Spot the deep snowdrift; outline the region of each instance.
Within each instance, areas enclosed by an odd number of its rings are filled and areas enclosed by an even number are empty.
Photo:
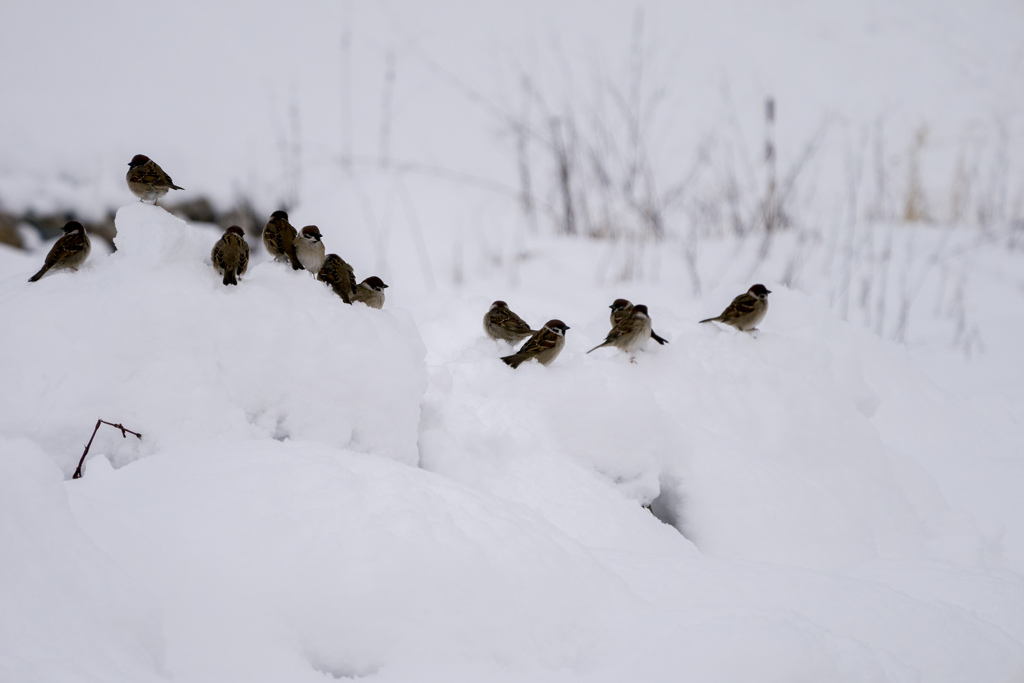
[[[0,432],[33,439],[70,475],[96,418],[118,422],[145,435],[143,441],[119,443],[110,450],[117,464],[170,447],[227,439],[264,437],[321,442],[382,455],[415,464],[419,402],[425,386],[424,350],[411,317],[396,310],[375,311],[345,304],[305,271],[296,272],[272,262],[252,262],[241,286],[227,288],[217,279],[208,257],[219,235],[215,230],[188,225],[160,208],[138,202],[122,208],[117,215],[116,253],[92,256],[78,273],[56,273],[34,284],[18,283],[20,272],[7,280],[0,295],[7,319],[19,322],[0,330],[4,352],[18,362],[5,364],[0,382],[19,390],[5,392],[0,407]]]
[[[256,259],[238,287],[223,287],[207,260],[217,231],[185,224],[154,207],[134,203],[118,212],[118,252],[94,255],[82,270],[27,283],[36,259],[0,251],[2,313],[0,383],[0,582],[10,596],[0,613],[0,679],[23,681],[317,681],[357,677],[380,681],[598,681],[651,680],[1008,681],[1024,672],[1024,542],[1013,488],[1023,481],[1013,405],[998,412],[939,390],[917,367],[912,354],[842,321],[820,301],[770,282],[773,307],[757,338],[694,322],[728,301],[737,283],[724,283],[700,301],[679,299],[673,277],[684,277],[666,255],[666,281],[588,286],[600,244],[566,241],[539,244],[543,257],[521,264],[522,287],[480,279],[469,293],[417,291],[397,280],[384,311],[346,305],[309,275]],[[479,322],[491,299],[511,289],[515,309],[532,322],[557,314],[571,325],[566,351],[552,366],[511,369],[496,360],[508,347],[483,339]],[[635,365],[615,350],[584,353],[607,332],[607,304],[619,294],[647,303],[669,346],[648,348]],[[68,480],[97,416],[144,433],[141,443],[105,427],[96,438],[84,480]]]

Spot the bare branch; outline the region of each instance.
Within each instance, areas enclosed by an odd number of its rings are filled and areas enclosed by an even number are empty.
[[[83,477],[83,466],[86,457],[92,444],[94,438],[101,424],[105,424],[111,426],[120,430],[124,439],[129,433],[141,440],[143,435],[128,429],[118,423],[111,423],[98,418],[93,432],[84,450],[72,479],[78,479]]]

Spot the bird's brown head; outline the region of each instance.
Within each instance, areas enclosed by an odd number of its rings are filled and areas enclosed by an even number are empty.
[[[76,221],[70,221],[63,226],[62,231],[66,234],[78,231],[84,232],[84,226],[80,222]]]
[[[318,227],[314,225],[310,225],[302,228],[301,232],[302,236],[315,241],[321,241],[322,236],[320,232]]]
[[[508,304],[502,300],[498,300],[493,302],[491,308],[493,309],[498,308],[500,309],[504,308],[508,308]]]
[[[244,231],[240,226],[234,225],[226,228],[225,234],[235,234],[239,236],[244,238]]]
[[[642,314],[647,317],[648,313],[648,309],[647,306],[642,304],[637,305],[633,306],[632,313],[635,317],[638,314]]]
[[[763,284],[754,284],[748,291],[748,293],[760,299],[766,299],[767,295],[771,293]]]
[[[557,319],[553,319],[548,321],[545,325],[545,327],[559,335],[564,335],[565,331],[571,329],[565,323]]]
[[[371,276],[364,280],[364,284],[370,287],[376,291],[380,291],[383,289],[389,287],[379,277],[375,276]]]
[[[141,154],[136,154],[128,164],[132,168],[140,166],[150,161],[149,157]]]
[[[279,210],[272,213],[271,218],[274,219],[279,219],[288,220],[288,215],[284,210]]]
[[[615,300],[609,307],[614,311],[618,311],[625,310],[631,307],[633,305],[628,300],[619,298]]]

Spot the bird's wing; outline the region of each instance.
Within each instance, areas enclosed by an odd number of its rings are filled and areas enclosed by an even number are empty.
[[[131,169],[129,177],[129,181],[158,186],[162,186],[177,189],[184,189],[175,185],[169,176],[157,165],[151,161]]]
[[[526,322],[515,313],[507,309],[493,311],[491,314],[490,322],[504,329],[517,334],[532,334],[534,332]]]
[[[557,344],[557,335],[546,328],[535,333],[520,349],[515,355],[533,356],[547,350],[553,349]]]
[[[748,293],[744,293],[736,297],[723,313],[720,317],[725,320],[737,318],[748,315],[754,312],[758,301],[757,298]]]
[[[237,272],[241,274],[246,272],[249,259],[250,251],[247,244],[243,241],[241,246],[241,250]]]
[[[45,262],[47,269],[52,268],[53,266],[80,251],[84,248],[84,237],[80,232],[66,234],[59,238],[47,255]]]

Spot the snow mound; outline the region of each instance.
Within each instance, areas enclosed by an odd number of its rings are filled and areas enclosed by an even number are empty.
[[[219,233],[187,224],[158,207],[139,203],[121,208],[116,217],[118,251],[108,256],[94,255],[78,273],[58,273],[30,285],[19,275],[0,283],[0,297],[10,320],[19,321],[0,330],[0,348],[12,362],[0,366],[0,385],[13,389],[0,395],[0,432],[38,442],[69,476],[97,418],[118,422],[145,435],[141,442],[122,440],[119,433],[98,435],[94,451],[110,453],[116,466],[169,447],[238,438],[300,439],[373,452],[411,465],[416,462],[420,398],[425,388],[424,349],[412,319],[404,311],[349,306],[311,276],[271,262],[254,262],[238,287],[223,287],[208,259]]]
[[[142,578],[167,607],[168,638],[178,646],[169,654],[168,668],[189,681],[216,660],[225,680],[293,680],[303,669],[341,677],[365,676],[387,667],[442,662],[506,663],[512,669],[588,667],[610,646],[611,635],[627,625],[622,615],[646,610],[618,577],[581,546],[528,509],[479,494],[430,473],[384,459],[324,447],[261,441],[161,454],[109,475],[68,483],[70,498],[87,532],[120,564]]]
[[[10,440],[0,437],[0,583],[5,588],[0,628],[0,680],[26,682],[129,680],[149,683],[167,679],[159,675],[163,652],[160,616],[155,604],[139,585],[86,538],[72,514],[59,470],[38,447],[24,439]]]
[[[875,387],[887,395],[928,396],[915,367],[897,349],[837,319],[829,309],[805,295],[772,284],[774,319],[757,337],[718,326],[694,324],[699,314],[676,316],[668,305],[659,306],[658,330],[673,340],[667,347],[650,342],[634,364],[616,349],[585,353],[607,331],[607,318],[570,323],[566,349],[551,367],[527,364],[514,371],[495,360],[507,347],[481,339],[450,350],[433,369],[425,401],[421,450],[424,468],[542,510],[569,533],[600,546],[638,548],[647,541],[615,522],[628,513],[617,504],[592,498],[585,516],[577,510],[583,499],[574,495],[582,478],[598,478],[638,510],[645,504],[705,553],[718,557],[771,562],[814,568],[838,568],[863,560],[929,558],[976,564],[986,563],[986,533],[954,515],[919,460],[887,442],[873,419],[882,402]],[[872,373],[872,387],[866,379],[865,363],[886,367],[888,374]],[[955,548],[965,533],[978,542],[975,550]],[[591,304],[589,310],[602,311],[607,305]]]

